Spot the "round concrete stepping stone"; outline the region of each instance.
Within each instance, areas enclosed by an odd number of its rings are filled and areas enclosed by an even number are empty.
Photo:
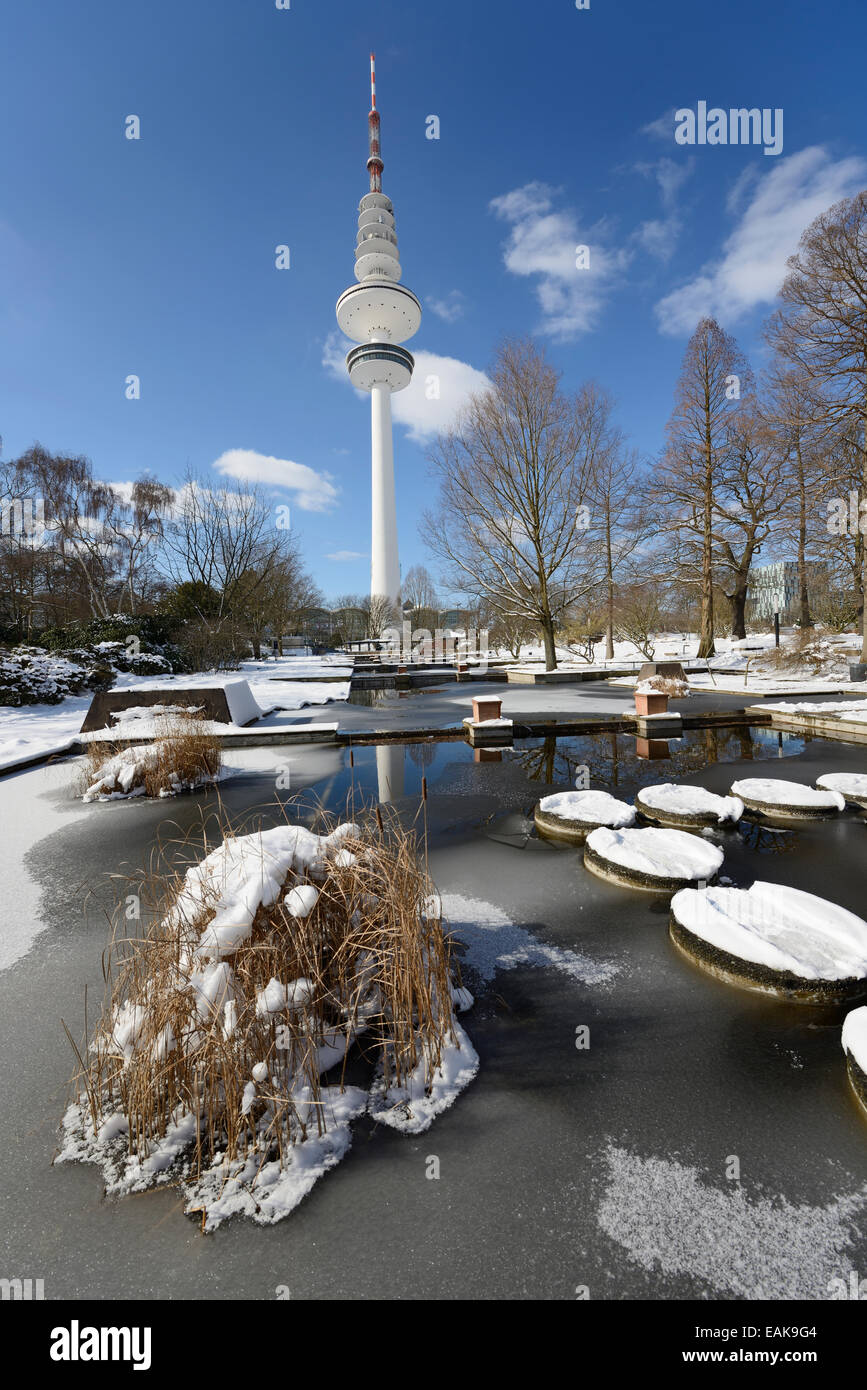
[[[841,1040],[847,1059],[847,1068],[850,1081],[856,1097],[867,1114],[867,1005],[852,1010],[844,1021]]]
[[[867,774],[849,773],[835,773],[822,775],[817,779],[816,786],[820,789],[834,791],[843,796],[846,801],[867,809]]]
[[[588,836],[584,851],[584,865],[598,876],[623,885],[657,893],[672,893],[689,883],[714,881],[723,861],[724,853],[718,846],[692,833],[676,829],[650,827],[618,830],[603,828],[595,830]]]
[[[813,894],[775,883],[756,882],[748,889],[719,886],[685,889],[676,894],[671,903],[670,934],[676,945],[704,970],[730,983],[799,1002],[832,1004],[867,995],[867,922],[847,910]]]
[[[784,821],[819,819],[835,815],[845,808],[845,801],[842,795],[836,791],[814,788],[795,782],[778,779],[751,778],[733,782],[730,792],[742,801],[746,809],[769,820]]]
[[[636,818],[635,808],[603,791],[586,789],[553,794],[540,800],[535,809],[534,818],[537,829],[545,836],[581,844],[590,832],[599,827],[620,828],[632,825]]]
[[[719,796],[701,787],[662,783],[643,788],[636,794],[635,805],[644,817],[664,826],[690,828],[737,822],[743,817],[744,805],[739,798],[732,796]]]

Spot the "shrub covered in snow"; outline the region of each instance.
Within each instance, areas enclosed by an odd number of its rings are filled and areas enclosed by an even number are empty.
[[[225,841],[181,878],[158,880],[153,926],[116,948],[109,993],[91,1044],[78,1050],[77,1099],[66,1114],[62,1157],[100,1163],[110,1191],[136,1191],[160,1182],[180,1182],[189,1212],[198,1212],[205,1230],[238,1213],[268,1224],[286,1215],[350,1147],[350,1121],[361,1112],[409,1133],[421,1133],[473,1078],[479,1061],[454,1012],[473,1000],[452,978],[449,946],[417,846],[395,821],[390,827],[341,825],[321,836],[289,824]],[[370,1072],[367,1086],[347,1085],[341,1070],[347,1051],[361,1035]]]
[[[77,652],[60,655],[33,647],[18,647],[7,651],[0,651],[0,705],[11,706],[59,703],[68,696],[112,687],[115,679],[115,671],[108,661]]]

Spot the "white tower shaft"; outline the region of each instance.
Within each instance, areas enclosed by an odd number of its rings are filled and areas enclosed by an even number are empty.
[[[385,596],[394,603],[398,601],[400,585],[394,473],[392,414],[390,401],[391,391],[388,385],[375,385],[371,391],[372,456],[372,523],[371,554],[371,596]]]

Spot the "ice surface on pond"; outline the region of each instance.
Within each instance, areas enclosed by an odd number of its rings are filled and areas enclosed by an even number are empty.
[[[744,811],[743,802],[732,796],[719,796],[699,786],[690,786],[671,783],[664,783],[642,788],[640,792],[640,800],[652,808],[677,815],[714,815],[719,823],[739,821]]]
[[[860,1068],[867,1074],[867,1006],[862,1006],[851,1011],[844,1020],[841,1039],[844,1050],[850,1053]]]
[[[649,828],[613,830],[603,827],[590,833],[586,842],[591,850],[605,860],[636,873],[663,879],[704,880],[712,878],[718,871],[724,861],[724,853],[719,847],[686,831],[663,828]]]
[[[584,955],[565,948],[549,946],[515,923],[503,910],[491,903],[457,894],[443,894],[440,901],[442,916],[452,935],[467,946],[467,954],[461,958],[462,963],[474,969],[485,983],[492,980],[498,969],[509,970],[519,965],[550,966],[584,984],[602,984],[613,978],[619,968],[612,963],[595,961]]]
[[[636,816],[635,808],[601,790],[578,790],[554,794],[540,799],[539,809],[548,815],[610,827],[625,827],[633,824]]]
[[[779,779],[748,778],[734,782],[731,789],[733,794],[747,801],[758,801],[770,805],[817,810],[845,809],[845,800],[838,792],[813,788],[800,783]]]
[[[718,949],[749,962],[780,971],[789,971],[805,980],[836,980],[867,976],[867,922],[842,907],[810,893],[782,885],[758,881],[748,889],[721,886],[682,890],[672,899],[671,912],[686,929]]]
[[[854,1266],[845,1253],[856,1237],[867,1206],[867,1186],[835,1198],[825,1206],[792,1203],[784,1197],[751,1197],[741,1185],[728,1183],[725,1188],[710,1185],[698,1169],[666,1158],[645,1158],[613,1145],[606,1152],[607,1186],[596,1217],[601,1230],[625,1249],[630,1258],[651,1273],[697,1279],[722,1294],[750,1300],[831,1299],[840,1279],[846,1279]]]

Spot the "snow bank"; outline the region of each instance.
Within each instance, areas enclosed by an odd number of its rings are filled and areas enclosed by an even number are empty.
[[[816,895],[779,884],[756,882],[748,889],[718,886],[683,890],[672,899],[671,910],[675,920],[695,936],[733,957],[780,972],[788,972],[808,981],[867,978],[867,923],[856,915]]]
[[[854,1060],[862,1071],[867,1073],[867,1006],[862,1006],[851,1011],[846,1017],[843,1024],[841,1040],[843,1048]]]
[[[559,793],[542,798],[538,804],[541,811],[548,815],[567,820],[582,822],[596,826],[619,828],[633,825],[636,815],[635,808],[601,790],[577,790]]]
[[[741,819],[744,811],[743,801],[733,796],[719,796],[702,787],[664,783],[642,788],[638,794],[638,800],[650,808],[678,816],[691,817],[714,817],[718,823],[735,822]]]
[[[637,875],[654,879],[691,881],[708,880],[716,874],[723,863],[724,853],[719,847],[687,831],[653,827],[647,828],[616,830],[602,828],[592,831],[585,844],[599,858]]]
[[[731,792],[747,804],[758,803],[783,808],[793,808],[814,811],[842,811],[845,807],[845,799],[839,792],[813,788],[802,784],[780,779],[751,778],[733,782]]]

